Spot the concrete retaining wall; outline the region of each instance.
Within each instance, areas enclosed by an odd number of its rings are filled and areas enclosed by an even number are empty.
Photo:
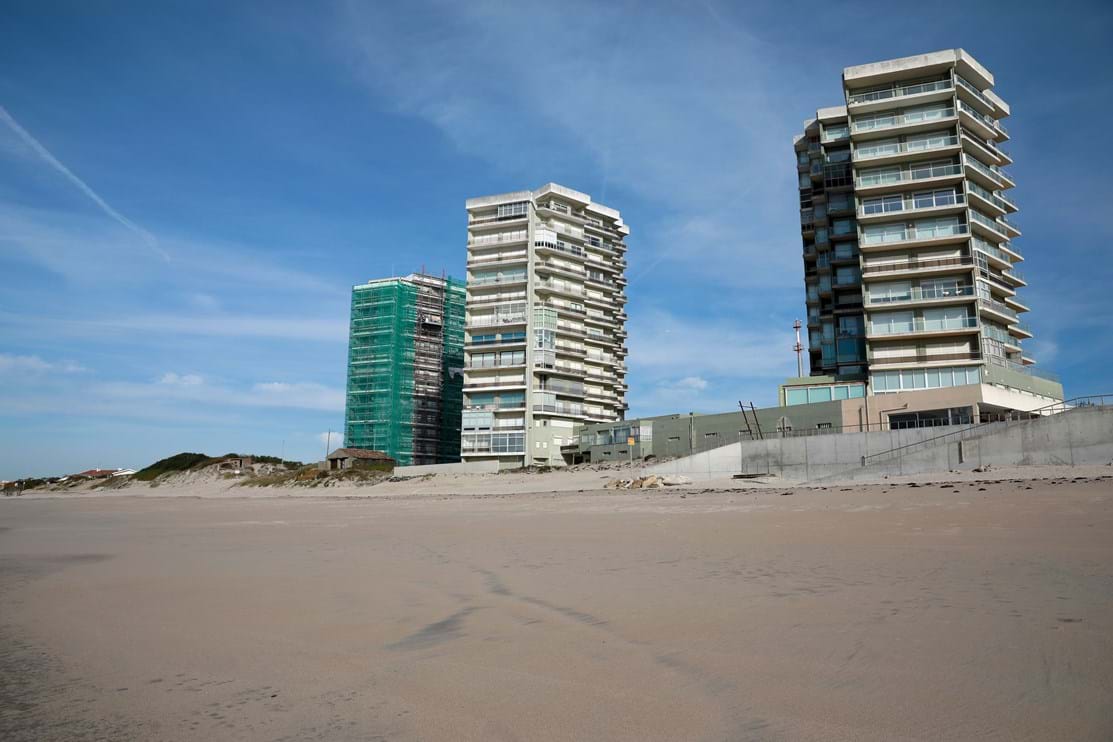
[[[480,461],[427,465],[419,465],[399,467],[394,468],[394,475],[400,477],[415,477],[430,474],[472,474],[495,473],[499,472],[499,461],[495,460]]]
[[[989,464],[1000,466],[1062,464],[1105,464],[1113,460],[1113,408],[1082,408],[1036,420],[995,424],[978,430],[978,436],[962,440],[953,440],[917,447],[902,455],[862,468],[861,457],[964,429],[967,425],[865,433],[853,433],[741,442],[646,468],[648,473],[684,475],[697,480],[720,478],[737,473],[776,475],[792,481],[806,481],[826,478],[851,479],[876,479],[884,475],[913,474],[968,469]]]

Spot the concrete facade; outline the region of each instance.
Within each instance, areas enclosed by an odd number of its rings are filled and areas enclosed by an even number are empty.
[[[794,481],[873,479],[888,476],[967,470],[983,466],[1104,465],[1113,462],[1113,407],[1078,408],[1040,418],[987,424],[979,427],[957,426],[745,441],[646,467],[646,473],[687,476],[697,480],[721,478],[737,474],[768,474]],[[862,458],[884,454],[881,460],[863,467]]]
[[[626,411],[625,238],[630,232],[618,211],[594,202],[589,195],[550,182],[541,189],[468,199],[468,243],[464,389],[461,455],[465,461],[497,461],[504,469],[528,465],[564,465],[560,447],[572,442],[576,423],[621,420]]]

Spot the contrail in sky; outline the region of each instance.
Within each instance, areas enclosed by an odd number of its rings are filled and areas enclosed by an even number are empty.
[[[147,246],[169,262],[170,258],[169,254],[159,246],[155,236],[119,212],[109,204],[81,179],[55,157],[36,139],[17,122],[4,107],[0,105],[0,117],[16,135],[54,169],[66,178],[89,198],[107,215],[139,236]]]

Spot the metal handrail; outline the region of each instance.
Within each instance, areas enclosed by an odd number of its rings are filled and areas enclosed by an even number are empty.
[[[977,423],[962,429],[889,449],[885,451],[861,457],[861,463],[863,467],[884,457],[916,447],[939,442],[952,438],[963,439],[973,432],[983,430],[991,426],[1023,422],[1080,408],[1113,406],[1113,394],[1099,394],[1082,396],[1062,401],[1024,412],[1027,417],[1013,420],[997,420]]]

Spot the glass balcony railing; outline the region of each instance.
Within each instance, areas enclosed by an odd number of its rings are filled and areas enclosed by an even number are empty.
[[[912,85],[898,85],[883,89],[853,94],[848,97],[848,103],[852,105],[875,101],[892,99],[941,90],[949,89],[953,86],[950,80],[941,80],[932,82],[921,83]]]
[[[954,117],[955,113],[955,108],[943,108],[925,111],[916,111],[900,114],[887,114],[855,119],[852,125],[855,132],[875,131],[904,126],[939,121]]]
[[[978,327],[977,318],[972,316],[963,317],[943,318],[936,319],[914,318],[911,322],[907,321],[887,323],[871,323],[870,334],[875,335],[893,335],[911,333],[958,330]]]
[[[895,173],[871,174],[861,176],[856,179],[856,186],[860,188],[909,182],[961,174],[961,165],[957,163],[913,168],[912,169]]]
[[[964,286],[938,287],[923,288],[919,287],[912,287],[906,292],[881,296],[868,295],[867,304],[873,306],[906,303],[928,300],[943,299],[970,296],[974,295],[974,288],[971,284]]]
[[[974,95],[979,100],[989,107],[994,108],[994,104],[979,90],[971,83],[966,80],[961,76],[956,74],[955,77],[955,81],[959,87],[965,89]]]
[[[978,296],[978,303],[985,308],[995,312],[1001,315],[1006,316],[1013,320],[1017,320],[1017,315],[1016,311],[999,301],[983,296]]]
[[[858,212],[859,216],[866,216],[921,211],[946,206],[960,205],[966,203],[964,194],[951,192],[930,192],[926,194],[899,199],[885,199],[863,202]]]
[[[972,181],[967,183],[968,191],[977,195],[999,208],[1003,210],[1007,210],[1009,205],[1004,199],[1000,198],[997,194],[990,191]]]
[[[997,233],[1004,235],[1005,231],[1003,225],[999,224],[997,220],[992,219],[984,215],[980,212],[974,209],[968,209],[968,213],[970,220],[983,226]]]
[[[989,115],[983,114],[973,107],[963,101],[959,100],[958,105],[960,110],[968,114],[978,120],[985,125],[992,129],[1000,131],[1007,136],[1007,132],[1001,124],[995,119]]]
[[[854,149],[853,156],[856,161],[907,153],[926,152],[954,146],[958,144],[958,136],[945,136],[933,137],[926,139],[907,142],[860,146]]]
[[[968,230],[967,225],[952,225],[888,229],[880,232],[874,232],[864,231],[861,236],[861,243],[866,244],[881,244],[905,242],[966,234]]]

